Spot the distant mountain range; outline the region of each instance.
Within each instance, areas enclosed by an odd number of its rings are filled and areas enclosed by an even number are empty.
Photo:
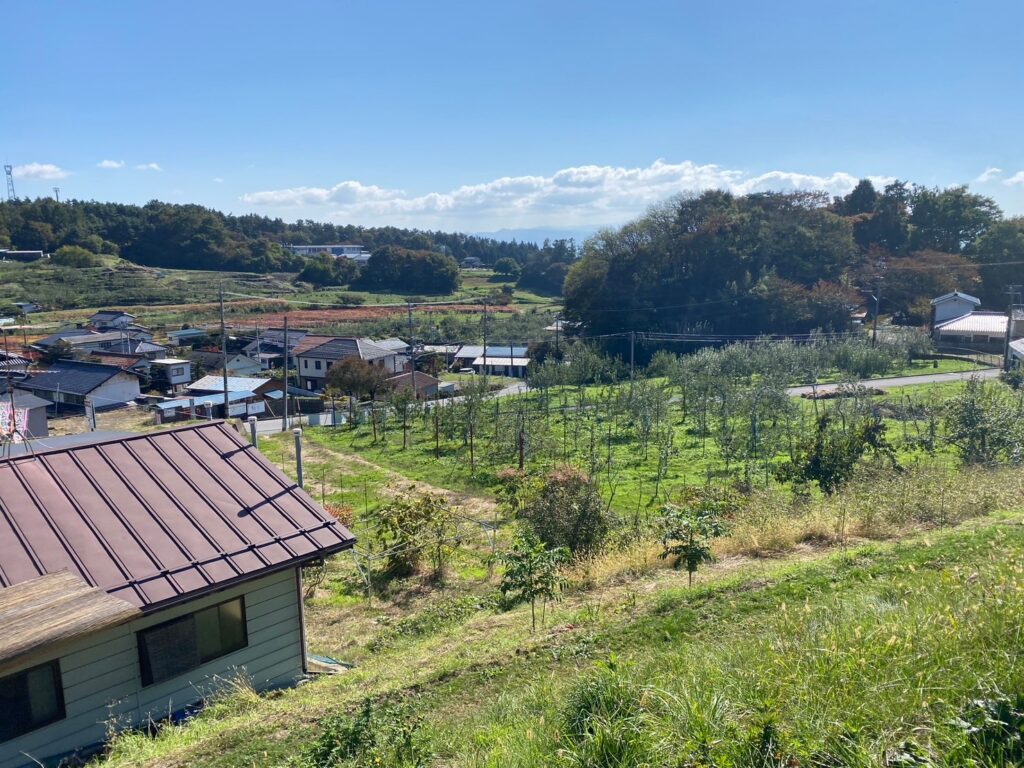
[[[476,237],[488,238],[508,242],[515,240],[519,242],[531,242],[541,246],[545,239],[552,240],[573,238],[578,245],[596,232],[596,228],[580,229],[551,229],[538,227],[519,229],[505,228],[490,232],[477,232],[473,233]]]

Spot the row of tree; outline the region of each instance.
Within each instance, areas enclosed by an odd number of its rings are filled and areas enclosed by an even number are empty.
[[[282,246],[292,244],[360,243],[373,252],[386,246],[443,253],[457,260],[473,256],[489,266],[504,257],[523,263],[540,251],[535,244],[499,241],[460,233],[428,232],[390,227],[370,228],[301,220],[293,223],[251,214],[236,217],[197,205],[179,205],[153,201],[143,206],[78,200],[58,202],[50,197],[0,202],[0,247],[51,252],[65,245],[81,246],[94,253],[117,254],[137,263],[168,268],[199,268],[265,272],[302,270],[306,259],[294,255]]]

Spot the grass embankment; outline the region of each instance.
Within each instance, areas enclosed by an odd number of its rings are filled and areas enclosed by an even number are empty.
[[[1024,531],[1018,515],[992,515],[957,528],[920,533],[902,542],[871,544],[832,552],[808,551],[787,561],[728,560],[702,573],[694,589],[686,589],[684,575],[660,568],[630,581],[587,590],[578,586],[548,611],[548,630],[531,633],[524,607],[503,614],[484,608],[465,616],[411,625],[365,657],[354,671],[264,699],[242,691],[224,698],[188,724],[165,729],[157,738],[126,735],[115,743],[108,765],[179,765],[236,766],[293,764],[319,732],[319,720],[340,710],[354,710],[363,696],[408,700],[424,721],[415,739],[439,766],[617,765],[626,766],[885,765],[885,757],[900,749],[936,755],[938,765],[960,765],[952,758],[967,750],[967,738],[953,720],[974,698],[1021,691],[1024,680],[1019,664],[1024,603]],[[615,653],[614,670],[594,667]],[[348,632],[343,620],[334,630]]]

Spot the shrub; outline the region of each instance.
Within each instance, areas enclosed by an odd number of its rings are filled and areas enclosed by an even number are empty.
[[[321,734],[303,753],[300,764],[305,768],[379,768],[384,765],[393,768],[419,768],[426,765],[431,755],[419,742],[417,734],[421,721],[407,706],[394,705],[374,706],[370,699],[366,699],[356,715],[341,713],[330,716],[323,721]]]
[[[587,474],[570,467],[563,467],[547,474],[540,487],[524,505],[521,515],[541,541],[550,547],[566,547],[573,555],[582,556],[596,554],[604,543],[612,524],[611,514]]]
[[[56,265],[83,268],[84,267],[95,267],[101,264],[100,260],[92,253],[88,250],[79,246],[67,245],[58,249],[51,257],[51,262]]]

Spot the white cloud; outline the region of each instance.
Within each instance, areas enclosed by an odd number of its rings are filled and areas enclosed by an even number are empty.
[[[602,226],[622,223],[643,212],[650,205],[680,193],[720,188],[739,194],[772,190],[823,190],[831,194],[847,194],[856,184],[859,177],[838,171],[827,176],[781,171],[774,171],[757,175],[712,164],[700,165],[691,162],[669,163],[659,159],[647,167],[633,168],[590,165],[562,169],[549,176],[504,177],[483,183],[459,187],[450,191],[411,195],[400,189],[389,189],[348,179],[331,187],[303,186],[244,194],[240,200],[249,205],[284,210],[318,210],[317,214],[336,221],[428,227],[455,227],[477,230],[498,227],[548,226]],[[893,179],[886,177],[868,177],[879,187]]]
[[[98,163],[96,167],[103,169],[118,169],[122,168],[126,164],[122,161],[110,160],[105,159]]]
[[[56,165],[47,163],[29,163],[24,165],[15,166],[12,171],[14,177],[22,179],[45,180],[54,180],[66,178],[70,175],[70,172],[63,169]]]
[[[1017,173],[1003,181],[1003,184],[1007,186],[1021,185],[1024,186],[1024,171],[1018,171]]]
[[[211,180],[215,183],[219,184],[224,182],[224,179],[220,177],[215,177]]]
[[[146,171],[150,170],[155,171],[162,171],[161,166],[154,162],[148,163],[135,165],[135,169],[141,171]]]
[[[979,184],[986,183],[992,180],[1002,174],[1002,169],[995,167],[989,167],[975,178],[974,182]]]

